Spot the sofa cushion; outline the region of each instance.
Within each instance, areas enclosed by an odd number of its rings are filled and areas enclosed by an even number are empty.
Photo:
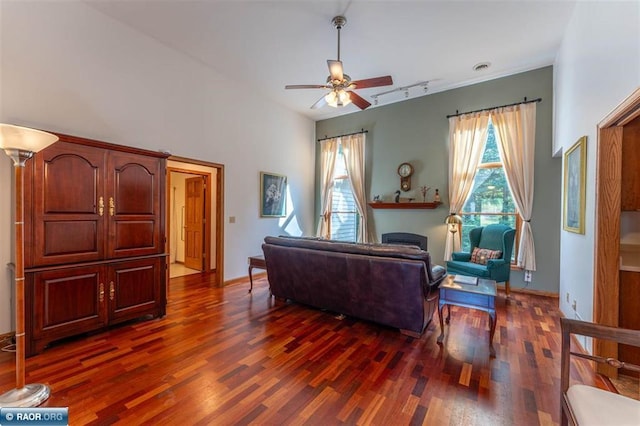
[[[487,264],[487,260],[492,259],[497,259],[501,258],[502,254],[502,250],[494,250],[486,249],[475,247],[472,252],[470,262],[478,264],[485,265]]]

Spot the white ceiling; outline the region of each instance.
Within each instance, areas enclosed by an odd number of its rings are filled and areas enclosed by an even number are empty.
[[[357,90],[358,94],[373,103],[373,94],[429,80],[428,93],[438,92],[552,64],[576,1],[479,1],[403,1],[303,0],[291,1],[199,0],[131,0],[127,1],[85,0],[92,6],[107,15],[136,29],[206,65],[229,80],[229,84],[240,85],[315,120],[323,119],[358,111],[354,104],[337,109],[328,106],[313,111],[309,107],[325,93],[324,89],[284,90],[285,84],[324,84],[328,75],[326,60],[337,57],[337,33],[330,21],[337,15],[345,15],[347,23],[341,32],[341,56],[345,72],[356,80],[391,74],[395,85]],[[405,100],[404,90],[379,97],[379,105]],[[477,72],[472,69],[476,63],[491,62],[489,70]],[[426,94],[420,86],[409,90],[409,98]]]

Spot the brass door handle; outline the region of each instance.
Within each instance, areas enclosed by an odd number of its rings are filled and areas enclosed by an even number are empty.
[[[110,285],[109,296],[111,301],[113,301],[115,297],[115,289],[113,281],[109,283],[111,284]]]
[[[110,197],[109,200],[109,208],[110,216],[114,216],[115,212],[115,203],[113,197]]]
[[[102,303],[104,302],[104,285],[105,284],[101,283],[99,285],[99,302]]]
[[[104,197],[100,196],[102,197],[99,197],[99,204],[98,202],[99,209],[98,209],[100,217],[101,216],[103,216],[104,212]]]

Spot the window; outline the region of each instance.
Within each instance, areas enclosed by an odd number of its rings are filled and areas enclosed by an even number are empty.
[[[511,193],[509,189],[498,149],[493,126],[490,121],[488,129],[488,134],[484,152],[474,180],[474,185],[460,215],[463,220],[461,239],[462,251],[470,251],[469,231],[475,227],[498,223],[510,226],[516,230],[516,236],[519,235],[519,219]],[[517,241],[512,254],[512,264],[517,257]]]
[[[346,166],[341,146],[339,146],[338,152],[334,169],[332,193],[332,197],[331,216],[329,225],[330,229],[330,238],[335,240],[356,242],[357,238],[359,214],[356,205],[352,189],[347,174]]]

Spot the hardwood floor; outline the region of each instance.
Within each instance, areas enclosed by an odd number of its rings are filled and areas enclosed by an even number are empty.
[[[248,280],[222,289],[213,288],[201,274],[173,279],[166,318],[123,325],[104,333],[60,343],[27,360],[27,382],[49,383],[53,393],[44,406],[69,407],[70,425],[144,424],[157,425],[301,424],[454,425],[544,425],[559,423],[559,355],[560,341],[557,299],[514,293],[508,302],[501,293],[497,300],[496,359],[489,359],[487,314],[453,306],[451,323],[447,328],[443,348],[435,344],[439,331],[436,317],[420,340],[405,336],[396,330],[269,298],[267,279],[255,279],[253,293],[248,293]],[[0,393],[14,387],[14,355],[0,353]],[[574,379],[593,384],[594,379],[586,363],[574,367]]]

